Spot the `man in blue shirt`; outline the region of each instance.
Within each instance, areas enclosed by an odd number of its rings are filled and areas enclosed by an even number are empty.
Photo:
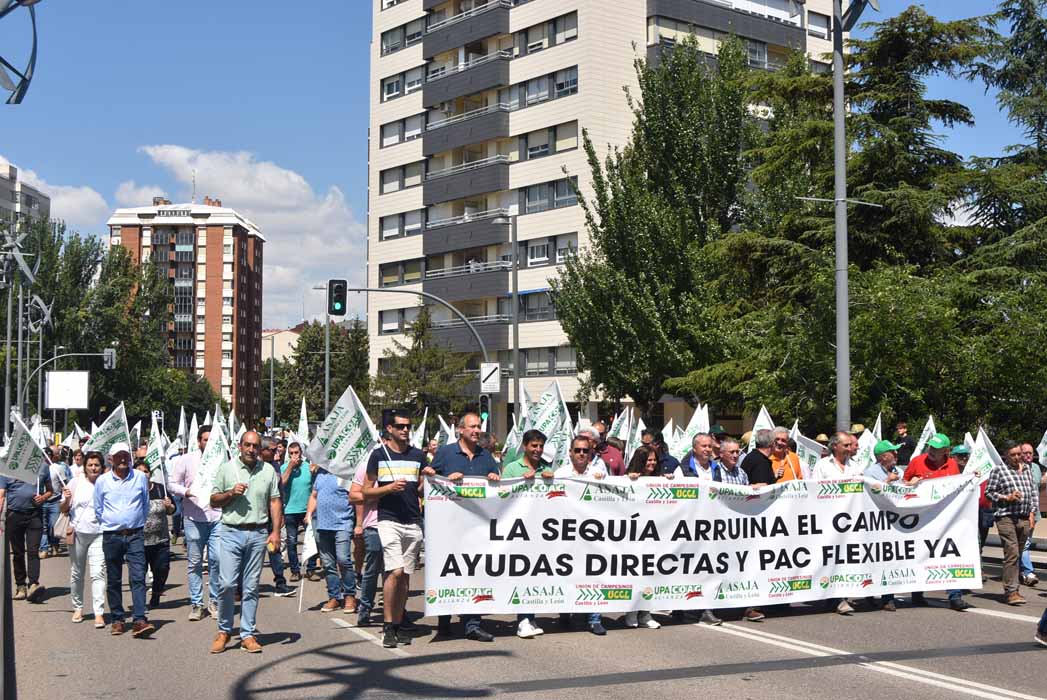
[[[122,575],[125,562],[128,568],[132,597],[133,637],[145,637],[155,631],[155,627],[146,619],[146,562],[143,530],[149,510],[149,478],[143,472],[131,469],[129,445],[118,441],[109,450],[112,468],[97,479],[94,494],[94,509],[103,534],[103,550],[106,564],[107,582],[107,597],[111,618],[111,634],[119,635],[125,632],[125,613],[122,597]]]
[[[316,536],[318,548],[326,576],[328,600],[321,608],[321,612],[334,612],[340,609],[346,614],[356,613],[356,580],[351,551],[352,532],[355,526],[355,510],[349,501],[349,495],[338,477],[324,469],[320,469],[315,477],[305,516],[306,525],[312,521]]]
[[[14,576],[16,587],[13,599],[35,602],[44,590],[39,584],[40,563],[39,552],[43,528],[42,505],[51,495],[49,466],[45,463],[40,466],[35,483],[29,483],[0,475],[0,512],[6,500],[7,510],[5,527],[12,551]]]
[[[463,415],[459,422],[459,439],[455,442],[441,447],[437,452],[432,464],[423,470],[423,474],[430,476],[437,475],[444,476],[453,481],[459,480],[465,476],[485,477],[493,481],[500,480],[499,467],[490,453],[479,445],[481,420],[478,414],[470,412]],[[467,638],[477,641],[491,642],[495,638],[480,627],[481,618],[479,615],[460,615],[464,624]],[[439,616],[437,635],[442,636],[450,636],[450,615]]]

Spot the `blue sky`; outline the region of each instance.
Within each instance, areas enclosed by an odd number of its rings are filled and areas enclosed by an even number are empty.
[[[29,171],[54,193],[57,213],[83,232],[101,234],[112,207],[148,204],[152,194],[163,193],[178,201],[190,198],[190,170],[197,170],[197,193],[214,195],[252,217],[268,236],[264,324],[283,325],[322,311],[322,298],[301,290],[334,275],[362,281],[365,246],[370,0],[312,0],[295,4],[270,0],[43,0],[38,6],[40,54],[36,77],[24,104],[0,111],[0,156]],[[979,85],[938,79],[931,84],[931,95],[959,100],[973,107],[979,125],[952,131],[946,144],[964,154],[993,154],[1019,137]],[[24,17],[11,16],[0,22],[0,41],[5,57],[16,63],[28,29]],[[949,19],[985,12],[988,3],[971,0],[938,0],[923,4],[930,13]],[[889,15],[906,5],[880,0]]]

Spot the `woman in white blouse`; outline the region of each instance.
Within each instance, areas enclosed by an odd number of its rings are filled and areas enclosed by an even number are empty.
[[[95,482],[103,470],[103,458],[100,453],[92,452],[86,456],[83,475],[72,479],[63,491],[63,500],[60,507],[62,512],[69,514],[70,524],[74,531],[74,537],[71,558],[70,589],[74,610],[71,622],[78,623],[83,621],[84,576],[89,561],[91,572],[91,588],[95,628],[105,628],[104,611],[106,587],[106,570],[102,544],[103,540],[100,526],[96,518],[93,501]]]

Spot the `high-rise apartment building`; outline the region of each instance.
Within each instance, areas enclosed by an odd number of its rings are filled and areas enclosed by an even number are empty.
[[[174,204],[160,197],[154,198],[152,206],[117,209],[108,221],[111,245],[126,247],[135,262],[156,261],[160,274],[170,279],[174,292],[173,319],[168,328],[168,347],[173,365],[206,378],[217,393],[232,406],[239,418],[249,422],[268,413],[268,404],[261,401],[262,270],[264,238],[256,226],[233,209],[223,207],[220,200],[205,197],[203,203]]]
[[[17,167],[0,160],[0,230],[9,226],[15,230],[21,229],[29,219],[48,219],[50,215],[50,197],[27,183],[20,177]]]
[[[506,376],[512,367],[510,218],[517,217],[521,377],[523,386],[534,398],[555,376],[568,399],[574,398],[579,385],[574,352],[559,324],[547,289],[566,257],[586,241],[585,221],[570,181],[575,179],[584,197],[591,193],[589,170],[580,141],[585,128],[600,151],[627,142],[633,121],[622,87],[636,85],[633,61],[637,56],[653,60],[685,34],[696,34],[701,51],[714,55],[725,37],[734,34],[745,40],[751,66],[772,71],[783,64],[790,49],[804,50],[817,62],[831,50],[829,30],[831,0],[559,0],[374,0],[371,62],[368,281],[370,287],[394,287],[429,292],[449,301],[476,324],[491,356],[498,356]],[[372,372],[381,371],[383,354],[418,313],[417,302],[407,295],[372,293],[367,300]],[[478,346],[466,328],[444,308],[432,306],[436,337],[455,348],[479,356]],[[507,375],[495,400],[496,433],[502,435],[515,398]],[[665,419],[691,413],[683,401],[664,405]],[[581,412],[592,417],[596,406],[591,402]]]

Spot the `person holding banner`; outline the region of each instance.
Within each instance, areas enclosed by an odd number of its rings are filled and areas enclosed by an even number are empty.
[[[205,548],[207,553],[209,577],[208,588],[209,595],[208,612],[215,619],[218,615],[220,568],[217,524],[221,517],[221,511],[210,506],[209,497],[202,497],[192,489],[199,472],[203,453],[207,445],[211,431],[211,425],[202,425],[197,430],[198,449],[181,455],[173,460],[168,480],[168,485],[172,493],[182,497],[183,516],[187,561],[187,573],[190,604],[189,621],[200,621],[204,614],[203,587],[203,558]]]
[[[109,450],[113,469],[96,480],[94,494],[94,511],[103,533],[103,547],[107,576],[107,595],[111,616],[111,634],[115,636],[125,632],[125,613],[122,597],[122,575],[125,562],[128,568],[132,597],[133,637],[146,637],[156,629],[146,618],[146,562],[143,530],[149,510],[149,478],[141,472],[130,468],[130,445],[121,441],[113,443]]]
[[[678,467],[679,474],[684,477],[691,477],[706,481],[721,481],[720,469],[722,465],[714,459],[714,451],[715,441],[712,436],[706,433],[697,433],[692,440],[692,449],[683,458]]]
[[[754,449],[742,459],[741,466],[746,472],[751,485],[758,487],[773,484],[777,481],[770,457],[774,441],[774,432],[770,429],[760,429],[756,431],[754,442]]]
[[[607,430],[606,424],[602,421],[596,421],[592,426],[599,438],[594,446],[596,456],[603,460],[610,475],[615,476],[623,476],[626,472],[626,467],[621,451],[609,443],[606,436]]]
[[[46,449],[51,461],[49,468],[52,496],[42,505],[43,531],[40,548],[40,559],[44,559],[50,556],[59,556],[65,533],[56,533],[54,527],[59,518],[61,501],[61,495],[66,485],[71,479],[71,472],[63,459],[63,448],[59,445],[53,445]]]
[[[663,473],[669,475],[673,474],[680,465],[680,462],[670,455],[662,432],[647,429],[643,431],[641,435],[641,444],[655,449]],[[595,455],[596,444],[594,441],[593,446]]]
[[[648,445],[641,445],[634,453],[627,468],[627,476],[634,481],[640,478],[661,478],[665,476],[664,465],[656,448]],[[625,627],[635,628],[642,626],[648,629],[658,629],[662,626],[653,619],[650,610],[628,611],[624,618]],[[679,469],[678,465],[675,469]]]
[[[35,483],[28,483],[18,479],[0,475],[0,512],[7,505],[5,525],[12,555],[15,587],[13,599],[35,602],[45,590],[39,585],[40,564],[39,551],[43,529],[42,505],[51,495],[49,466],[44,462],[38,469]]]
[[[88,457],[81,476],[74,477],[64,488],[61,512],[68,514],[74,533],[70,559],[70,589],[74,611],[71,622],[78,623],[83,622],[83,609],[84,581],[87,564],[91,567],[91,589],[95,628],[105,628],[104,614],[106,582],[106,573],[101,526],[97,519],[93,505],[95,483],[102,473],[104,460],[99,452],[91,452]]]
[[[778,482],[804,479],[800,463],[799,456],[789,448],[789,430],[782,426],[774,427],[774,440],[770,456],[773,471]]]
[[[994,465],[988,477],[985,495],[995,506],[994,516],[1003,551],[1003,569],[1004,603],[1015,606],[1026,604],[1026,600],[1019,592],[1019,559],[1023,548],[1035,524],[1035,513],[1039,513],[1039,489],[1030,470],[1022,459],[1020,446],[1009,442],[1005,447],[1006,465]]]
[[[376,527],[383,550],[382,558],[385,577],[383,584],[383,647],[394,648],[399,644],[411,644],[411,636],[401,629],[408,592],[410,576],[417,568],[423,540],[420,498],[421,475],[426,463],[425,453],[409,444],[411,420],[403,410],[387,411],[385,430],[387,437],[371,453],[367,463],[367,475],[362,490],[363,499],[377,499],[377,518]],[[479,416],[469,432],[470,439],[475,441],[479,431]],[[481,450],[474,442],[472,449]]]
[[[500,479],[499,467],[489,452],[479,445],[479,439],[481,420],[478,414],[469,412],[462,416],[458,424],[458,440],[439,449],[431,465],[425,468],[422,473],[428,476],[439,475],[456,482],[466,476],[483,477],[496,482]],[[460,616],[465,626],[466,638],[476,641],[493,642],[493,636],[482,629],[480,615],[466,615]],[[440,616],[438,623],[438,636],[451,636],[450,616]],[[585,464],[588,468],[590,450],[587,437],[574,438],[585,443]],[[387,574],[390,569],[387,549],[385,565]],[[383,534],[383,547],[386,539]]]
[[[149,510],[143,531],[144,537],[146,563],[152,574],[151,596],[147,607],[154,609],[160,606],[160,599],[170,572],[170,534],[168,516],[175,512],[175,507],[163,483],[150,482],[149,499]],[[148,476],[151,472],[149,465],[143,458],[135,462],[135,468]]]
[[[826,480],[838,480],[854,476],[851,459],[858,451],[858,440],[849,433],[842,431],[834,432],[828,443],[829,455],[816,462],[813,471],[812,478],[819,481]]]
[[[230,640],[235,612],[235,596],[238,585],[242,583],[241,623],[240,627],[241,649],[249,653],[261,653],[262,646],[255,637],[259,585],[266,548],[279,550],[282,509],[277,472],[261,461],[258,455],[261,447],[261,436],[255,431],[246,431],[240,438],[238,457],[223,463],[213,476],[210,506],[222,510],[219,532],[219,554],[221,575],[218,633],[210,649],[211,654],[223,653]]]
[[[898,452],[903,445],[893,443],[888,440],[880,440],[875,444],[873,451],[875,462],[864,471],[864,476],[889,484],[902,479],[901,471],[898,466]],[[890,612],[896,612],[895,594],[888,593],[881,596],[881,609]]]

